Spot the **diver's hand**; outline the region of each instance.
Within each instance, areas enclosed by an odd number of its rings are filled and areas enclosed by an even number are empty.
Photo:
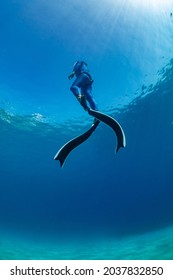
[[[70,80],[74,77],[75,73],[74,70],[68,77],[69,81]]]

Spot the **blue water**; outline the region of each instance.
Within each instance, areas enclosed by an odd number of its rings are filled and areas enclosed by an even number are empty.
[[[146,0],[134,5],[134,1],[95,1],[52,1],[6,1],[0,3],[1,32],[0,57],[0,128],[1,132],[0,159],[0,259],[173,259],[173,205],[172,201],[173,191],[172,185],[173,131],[173,55],[172,50],[173,20],[171,16],[171,2],[165,4],[160,1],[155,6],[155,0],[150,6]],[[100,110],[116,118],[125,131],[127,146],[115,155],[116,140],[113,131],[101,123],[90,139],[72,152],[67,159],[63,170],[53,158],[59,148],[72,138],[87,130],[93,119],[86,114],[69,91],[70,83],[67,78],[76,59],[83,59],[87,61],[94,79],[93,94],[99,105]]]

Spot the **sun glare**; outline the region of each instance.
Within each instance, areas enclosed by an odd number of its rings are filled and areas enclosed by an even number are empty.
[[[132,2],[136,3],[137,2],[142,4],[143,7],[146,7],[150,9],[157,10],[167,10],[172,8],[173,1],[171,0],[136,0]]]
[[[158,10],[160,9],[165,10],[173,8],[173,0],[123,0],[119,1],[111,0],[106,0],[106,3],[113,5],[117,4],[122,6],[123,5],[124,7],[128,6],[132,6],[136,8],[143,9]]]

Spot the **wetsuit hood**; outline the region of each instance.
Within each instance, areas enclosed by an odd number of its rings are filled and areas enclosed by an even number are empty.
[[[87,65],[84,61],[78,61],[74,64],[73,68],[73,72],[74,71],[76,76],[80,75],[82,72],[89,72]]]

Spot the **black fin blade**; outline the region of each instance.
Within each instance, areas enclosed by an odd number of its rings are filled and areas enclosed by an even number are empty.
[[[79,136],[74,138],[68,142],[63,146],[62,147],[57,153],[54,158],[55,160],[59,160],[60,162],[60,166],[63,167],[65,161],[70,152],[78,146],[84,142],[89,138],[96,128],[100,122],[99,120],[95,120],[97,121],[91,126],[89,130],[86,131],[86,132]]]
[[[125,147],[126,145],[126,140],[124,132],[120,124],[113,118],[107,115],[95,110],[89,109],[88,112],[90,115],[94,117],[103,122],[109,126],[113,129],[117,137],[117,145],[116,152],[118,152],[118,151],[121,147]]]

